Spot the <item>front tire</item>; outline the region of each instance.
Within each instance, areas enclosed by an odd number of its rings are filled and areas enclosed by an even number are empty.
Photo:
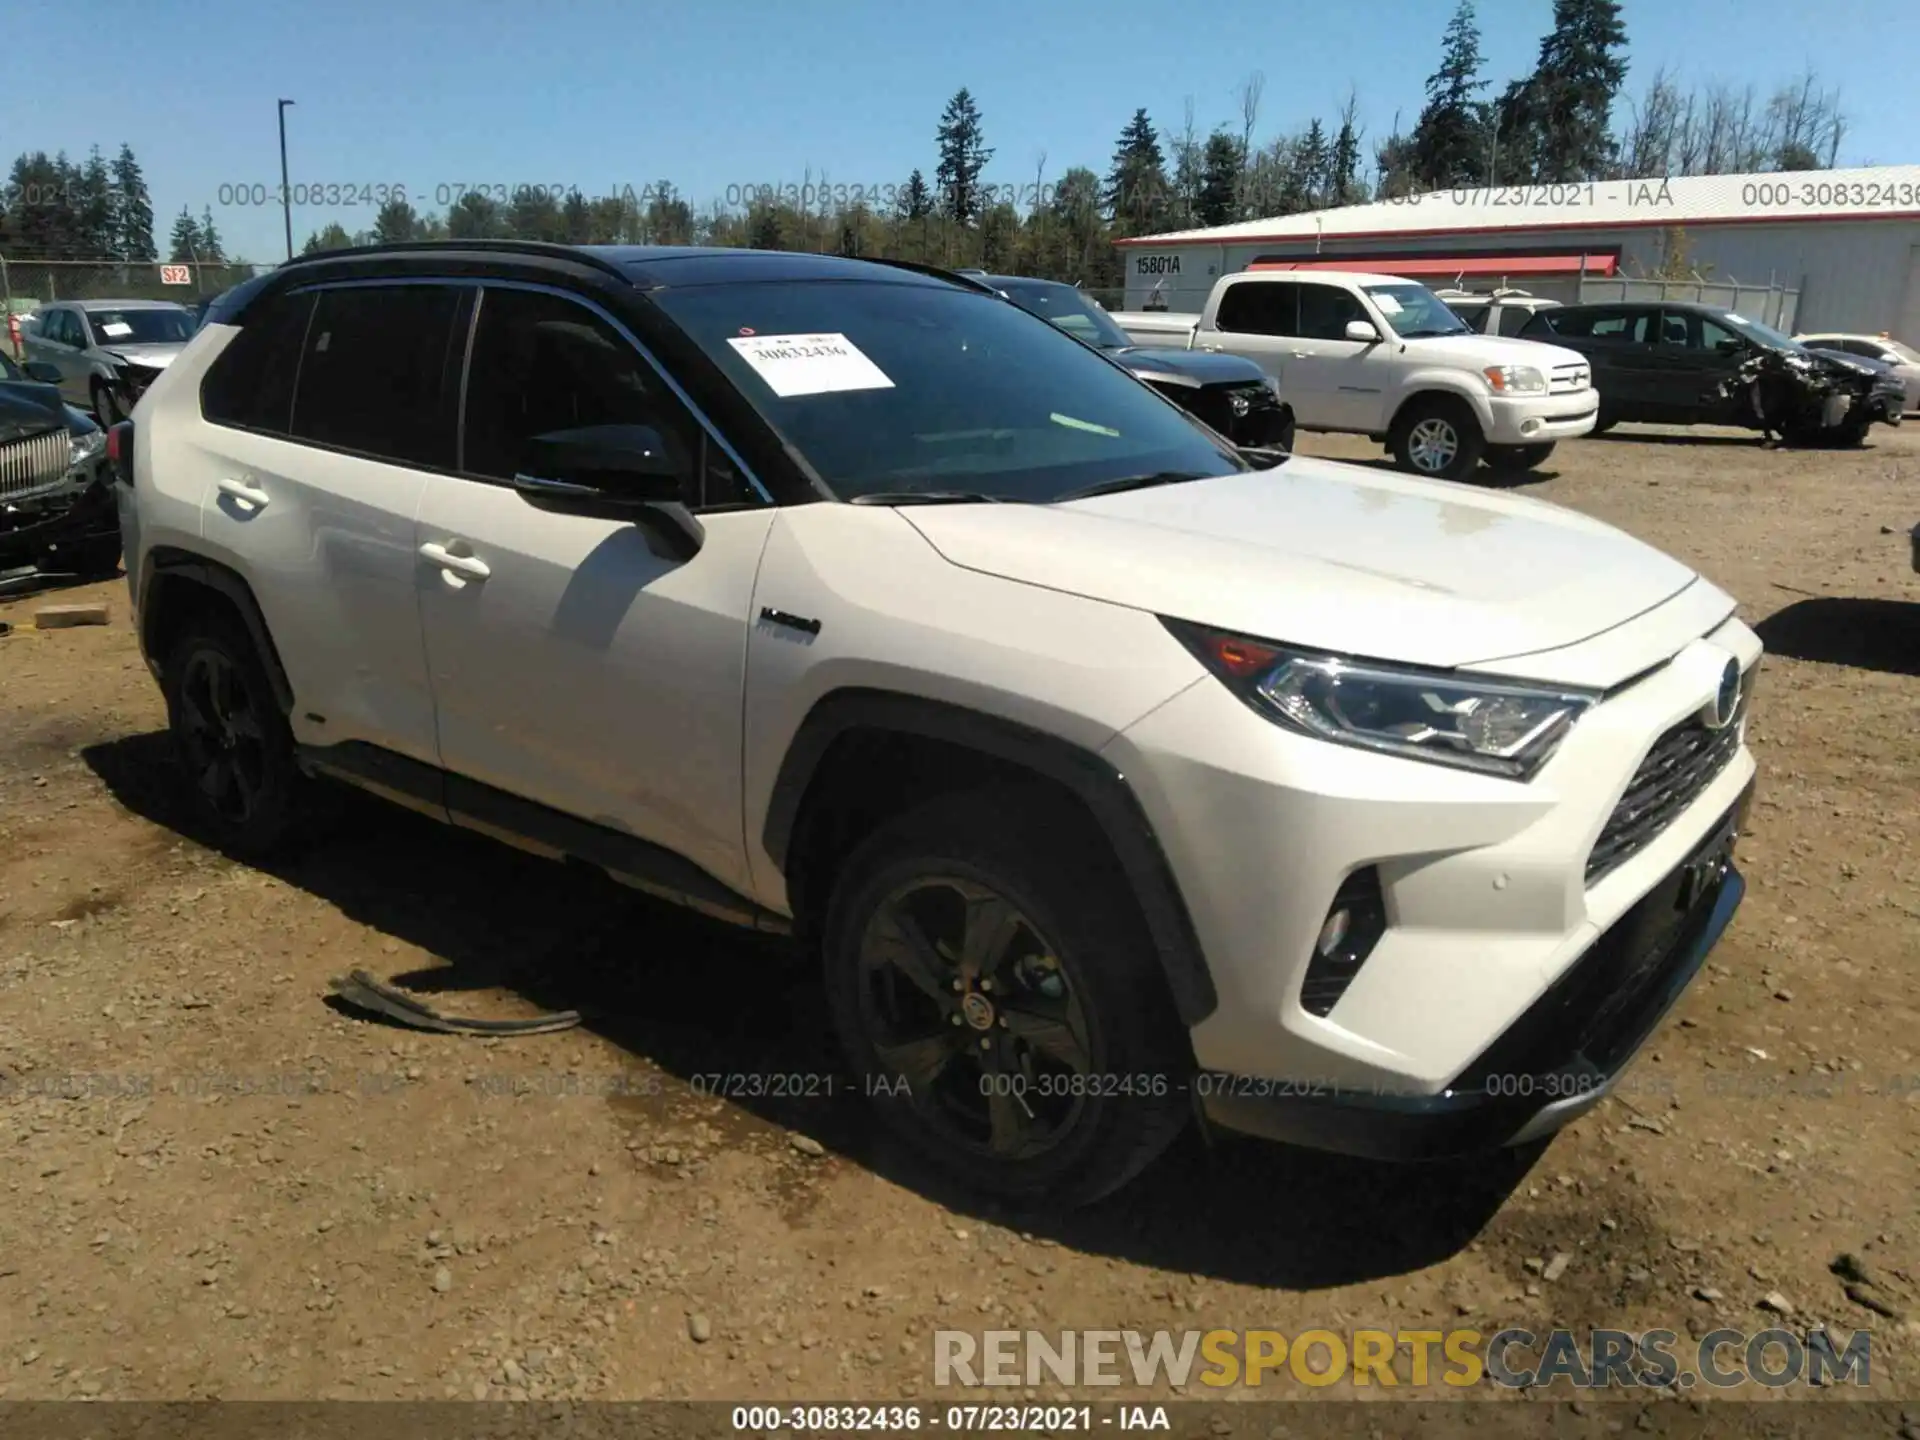
[[[162,685],[176,757],[185,783],[187,802],[202,832],[219,849],[242,858],[262,858],[278,849],[292,834],[303,814],[307,783],[295,764],[292,736],[256,646],[237,621],[214,611],[193,618],[172,646],[162,668]]]
[[[1489,466],[1496,469],[1511,471],[1522,471],[1534,469],[1544,462],[1555,450],[1554,441],[1530,445],[1488,445],[1486,452],[1486,460]]]
[[[1465,480],[1475,471],[1485,447],[1485,438],[1471,410],[1463,401],[1442,396],[1412,401],[1397,420],[1390,442],[1399,468],[1431,478]]]
[[[844,863],[829,905],[823,944],[829,1002],[841,1046],[886,1125],[922,1155],[974,1189],[1017,1202],[1091,1203],[1128,1183],[1172,1142],[1192,1112],[1185,1091],[1193,1060],[1155,957],[1117,871],[1071,814],[1039,792],[999,789],[941,798],[881,826]]]

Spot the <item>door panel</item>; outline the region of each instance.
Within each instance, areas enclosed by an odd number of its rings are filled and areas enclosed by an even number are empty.
[[[754,579],[775,511],[745,500],[735,474],[626,334],[595,309],[550,291],[488,285],[473,332],[459,478],[444,474],[429,481],[416,526],[415,576],[435,699],[441,760],[450,771],[675,851],[735,890],[748,890],[740,789],[744,671]],[[704,510],[705,543],[687,559],[643,525],[535,509],[509,483],[530,464],[529,438],[572,427],[638,424],[656,426],[704,486],[686,499],[734,507]]]
[[[775,512],[770,508],[707,515],[705,546],[690,560],[680,561],[638,525],[537,511],[508,486],[436,475],[428,484],[417,531],[421,547],[437,545],[485,567],[485,578],[473,578],[424,555],[417,559],[417,582],[438,720],[439,752],[448,770],[675,851],[737,890],[746,890],[740,784],[742,703],[749,610],[758,563]]]
[[[295,687],[295,735],[318,745],[361,739],[427,763],[438,763],[436,736],[416,592],[415,520],[431,465],[450,467],[455,455],[456,341],[463,337],[470,287],[399,283],[322,289],[315,295],[289,296],[252,321],[213,364],[202,394],[210,416],[225,422],[200,426],[211,473],[202,508],[203,537],[217,551],[229,555],[254,588]]]
[[[1301,424],[1315,424],[1296,396],[1305,380],[1294,363],[1299,349],[1293,336],[1297,326],[1298,284],[1289,281],[1253,280],[1225,286],[1215,311],[1214,326],[1218,334],[1203,333],[1196,337],[1197,349],[1222,350],[1251,359],[1280,384]]]
[[[1384,431],[1389,346],[1383,342],[1368,343],[1349,340],[1344,333],[1350,320],[1377,324],[1356,295],[1342,287],[1308,281],[1301,283],[1293,373],[1296,388],[1311,395],[1313,410],[1328,427],[1368,432]]]

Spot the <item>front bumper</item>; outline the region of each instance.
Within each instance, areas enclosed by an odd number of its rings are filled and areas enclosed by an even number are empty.
[[[1669,657],[1654,671],[1618,689],[1575,724],[1551,761],[1527,784],[1331,745],[1278,727],[1209,677],[1168,701],[1109,741],[1102,754],[1131,782],[1184,900],[1218,1003],[1189,1028],[1193,1056],[1202,1072],[1281,1083],[1296,1095],[1330,1090],[1427,1099],[1444,1094],[1564,976],[1576,970],[1705,840],[1755,776],[1754,759],[1743,743],[1746,719],[1697,746],[1692,732],[1719,689],[1730,656],[1749,677],[1762,649],[1756,635],[1724,610],[1717,592],[1697,587],[1637,620],[1568,649],[1482,669],[1604,689],[1659,655]],[[1385,919],[1366,955],[1330,999],[1315,977],[1313,954],[1338,897],[1355,882],[1374,882]],[[1689,778],[1649,807],[1645,788],[1669,761]]]
[[[1699,971],[1744,898],[1745,882],[1733,865],[1733,848],[1752,795],[1752,785],[1683,862],[1601,936],[1585,955],[1447,1087],[1435,1095],[1402,1095],[1366,1090],[1303,1086],[1230,1076],[1205,1076],[1197,1087],[1207,1119],[1223,1128],[1289,1143],[1381,1160],[1432,1160],[1531,1141],[1553,1132],[1598,1104]]]
[[[49,571],[65,571],[79,550],[92,550],[119,539],[118,509],[107,464],[103,459],[96,464],[88,478],[29,499],[0,502],[0,570],[30,564]]]
[[[1494,396],[1489,403],[1489,416],[1485,423],[1487,442],[1508,445],[1544,444],[1589,434],[1597,421],[1599,402],[1598,391],[1590,389],[1563,395],[1531,396]]]

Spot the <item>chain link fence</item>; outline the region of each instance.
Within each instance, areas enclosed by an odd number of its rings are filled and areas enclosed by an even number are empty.
[[[9,313],[24,314],[47,302],[95,299],[140,299],[167,300],[190,305],[252,277],[262,267],[236,262],[191,262],[183,264],[130,264],[111,259],[48,259],[0,253],[0,299]]]

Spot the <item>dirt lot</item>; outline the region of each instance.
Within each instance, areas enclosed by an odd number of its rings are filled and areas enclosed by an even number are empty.
[[[34,632],[31,600],[1,607],[0,826],[0,1398],[931,1397],[932,1328],[1452,1327],[1766,1328],[1770,1293],[1791,1306],[1790,1325],[1874,1331],[1873,1389],[1920,1399],[1920,641],[1920,578],[1908,573],[1905,529],[1920,518],[1920,436],[1910,428],[1851,453],[1770,452],[1745,435],[1638,431],[1563,446],[1528,491],[1596,514],[1672,550],[1733,592],[1769,642],[1754,726],[1763,784],[1743,858],[1752,894],[1711,966],[1611,1100],[1540,1153],[1416,1173],[1193,1135],[1123,1198],[1076,1217],[1010,1219],[954,1197],[872,1136],[855,1097],[715,1100],[696,1089],[701,1073],[826,1074],[833,1068],[811,976],[776,949],[411,814],[356,800],[325,844],[272,872],[232,863],[177,830],[157,691],[136,655],[122,583],[57,597],[111,602],[109,627]],[[584,1029],[505,1041],[421,1035],[330,1008],[327,979],[359,966],[455,994],[451,1008],[582,1007]],[[1862,1305],[1829,1266],[1844,1252],[1871,1277]],[[1373,460],[1364,444],[1308,436],[1305,451]]]

